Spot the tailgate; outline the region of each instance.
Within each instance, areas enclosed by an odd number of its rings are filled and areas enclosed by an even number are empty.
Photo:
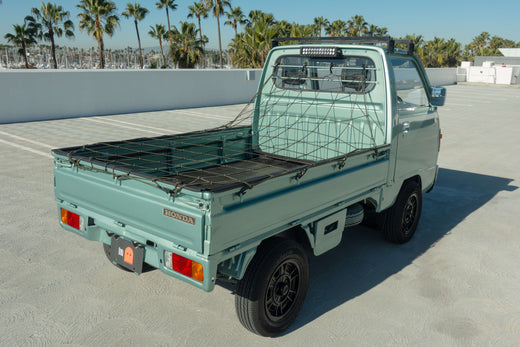
[[[85,170],[72,167],[64,157],[63,166],[57,157],[54,170],[55,195],[59,205],[65,207],[69,205],[76,207],[81,210],[88,222],[88,226],[95,226],[112,233],[129,237],[144,244],[169,241],[174,245],[193,250],[201,255],[203,251],[205,213],[201,207],[206,206],[200,197],[200,193],[192,192],[179,192],[174,198],[150,183],[127,178],[116,179],[110,173],[91,170]],[[103,241],[102,237],[98,236],[96,241]]]

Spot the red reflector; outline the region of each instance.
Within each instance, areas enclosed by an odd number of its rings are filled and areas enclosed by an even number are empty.
[[[61,209],[61,219],[63,223],[72,227],[76,229],[80,230],[80,216],[67,210],[63,209]]]
[[[172,254],[172,268],[173,270],[189,277],[193,276],[192,275],[192,261],[189,259],[183,257],[176,254]]]

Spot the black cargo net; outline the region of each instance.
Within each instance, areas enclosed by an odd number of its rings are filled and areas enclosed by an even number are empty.
[[[378,87],[382,82],[376,79],[376,70],[371,60],[364,58],[351,58],[342,62],[322,60],[314,61],[300,57],[288,57],[278,61],[272,72],[250,103],[229,123],[214,129],[183,134],[112,142],[106,142],[54,151],[59,154],[68,156],[70,163],[81,169],[108,172],[118,179],[136,179],[174,194],[183,188],[196,191],[220,191],[240,187],[242,192],[270,178],[290,174],[296,179],[301,178],[310,167],[333,162],[341,169],[350,155],[376,151],[386,143],[386,135],[384,90],[377,95]]]

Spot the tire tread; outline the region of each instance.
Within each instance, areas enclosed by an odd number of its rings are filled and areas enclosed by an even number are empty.
[[[257,302],[259,293],[254,293],[259,290],[258,276],[263,276],[262,271],[268,271],[271,265],[276,263],[285,257],[296,249],[296,253],[302,255],[305,263],[307,264],[305,286],[308,286],[308,262],[303,249],[300,244],[290,239],[276,237],[268,240],[260,246],[255,256],[249,265],[243,278],[237,283],[235,299],[235,308],[239,320],[244,327],[255,334],[263,336],[273,336],[278,335],[281,331],[268,329],[262,326],[261,320],[260,322]],[[307,288],[302,288],[304,297]],[[288,327],[286,327],[280,330],[284,330]]]
[[[383,235],[387,241],[397,244],[402,244],[410,241],[415,232],[421,214],[422,204],[422,193],[420,184],[415,181],[409,181],[404,183],[399,193],[396,201],[392,207],[385,211],[384,216],[384,220],[382,229]],[[417,215],[416,219],[417,219],[415,227],[411,233],[407,236],[402,235],[401,230],[401,223],[402,211],[409,195],[417,191],[418,192],[419,200]]]

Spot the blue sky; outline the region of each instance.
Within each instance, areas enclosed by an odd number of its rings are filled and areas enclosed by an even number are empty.
[[[430,40],[434,37],[453,38],[464,45],[472,41],[472,39],[483,31],[519,42],[520,38],[520,0],[505,0],[495,3],[488,1],[460,1],[452,0],[420,1],[416,0],[386,1],[375,0],[369,1],[326,0],[312,1],[303,0],[297,1],[264,0],[230,0],[233,7],[240,6],[246,15],[255,8],[273,14],[277,20],[285,20],[302,24],[311,24],[314,17],[322,16],[332,21],[338,19],[346,21],[356,14],[363,15],[368,23],[388,28],[390,35],[397,37],[415,33],[423,35],[425,40]],[[39,7],[42,0],[2,0],[0,7],[0,43],[7,43],[3,36],[12,30],[12,24],[21,24],[25,16],[29,14],[32,7]],[[140,4],[151,11],[139,25],[143,47],[157,46],[158,42],[147,35],[150,25],[166,23],[165,11],[156,10],[156,0],[137,0]],[[58,44],[83,48],[97,47],[96,41],[77,29],[78,0],[56,0],[51,2],[61,5],[71,13],[71,18],[76,25],[76,40],[58,39]],[[107,48],[125,48],[129,46],[136,47],[137,41],[133,21],[121,17],[120,27],[112,38],[108,38],[105,43]],[[210,39],[209,48],[218,48],[216,20],[210,16],[202,21],[202,32]],[[170,14],[172,25],[177,25],[180,20],[187,20],[188,8],[194,1],[177,0],[178,9]],[[234,34],[232,27],[222,25],[223,46],[227,46]],[[123,11],[129,1],[115,0],[119,13]],[[222,17],[221,24],[225,21]]]

